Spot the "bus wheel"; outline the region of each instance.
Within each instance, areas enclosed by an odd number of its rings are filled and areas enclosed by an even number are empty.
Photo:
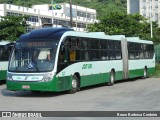
[[[78,89],[78,79],[76,75],[74,75],[72,79],[72,87],[70,91],[68,92],[71,94],[76,93]]]
[[[148,77],[147,68],[145,66],[143,76],[144,79]]]
[[[115,74],[113,70],[110,72],[110,76],[109,81],[107,84],[108,86],[112,86],[114,84],[115,78]]]

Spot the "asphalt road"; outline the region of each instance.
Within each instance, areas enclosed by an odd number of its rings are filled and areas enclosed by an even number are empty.
[[[6,85],[4,84],[0,85],[0,92],[1,90],[0,99],[0,111],[160,111],[160,79],[158,78],[148,78],[146,79],[139,79],[128,81],[119,82],[115,84],[113,85],[115,86],[107,86],[101,85],[84,88],[80,91],[74,94],[67,94],[66,92],[58,93],[42,93],[38,94],[32,93],[28,91],[16,91],[18,92],[10,91],[6,90]]]

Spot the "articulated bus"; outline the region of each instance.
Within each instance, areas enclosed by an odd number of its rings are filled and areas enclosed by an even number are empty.
[[[6,78],[7,71],[9,58],[12,48],[14,44],[13,42],[5,41],[0,41],[0,81],[7,79]]]
[[[24,90],[35,91],[51,91],[56,92],[65,91],[69,91],[70,93],[74,93],[84,87],[103,83],[107,85],[113,85],[115,81],[133,78],[141,76],[145,78],[153,73],[155,68],[155,57],[153,45],[152,41],[141,40],[137,37],[128,37],[128,38],[123,35],[106,35],[102,32],[76,32],[71,29],[67,28],[43,28],[34,30],[27,34],[22,35],[16,42],[15,46],[13,50],[9,64],[7,75],[7,89],[14,91]]]

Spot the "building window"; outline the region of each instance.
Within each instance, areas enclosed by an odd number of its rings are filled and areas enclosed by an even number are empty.
[[[26,21],[33,22],[38,22],[38,16],[30,16],[30,17],[26,19]]]
[[[77,11],[77,15],[78,17],[82,17],[86,18],[86,14],[87,16],[86,12],[83,12]]]
[[[53,22],[55,22],[52,24],[56,25],[67,26],[69,26],[69,21],[62,20],[56,19],[55,18]]]
[[[7,16],[22,16],[22,14],[11,12],[7,12]]]
[[[47,23],[52,23],[52,19],[50,18],[41,18],[42,24]]]
[[[77,27],[80,28],[86,28],[86,24],[84,23],[77,23]]]

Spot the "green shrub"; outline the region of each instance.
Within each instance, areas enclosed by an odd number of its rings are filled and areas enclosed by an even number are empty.
[[[155,71],[153,77],[160,77],[160,64],[156,64]]]

